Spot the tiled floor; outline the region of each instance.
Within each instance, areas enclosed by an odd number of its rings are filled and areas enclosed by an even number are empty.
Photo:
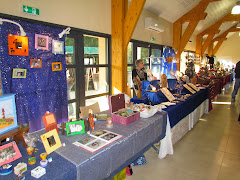
[[[174,145],[174,155],[169,155],[163,159],[159,159],[155,151],[151,147],[145,154],[148,162],[144,165],[133,167],[133,174],[131,177],[127,177],[127,180],[184,180],[240,180],[240,125],[237,120],[240,106],[240,93],[237,95],[236,102],[230,104],[232,87],[229,83],[215,101],[216,105],[213,101],[213,110],[209,113],[204,115],[191,131],[186,134],[183,138]]]

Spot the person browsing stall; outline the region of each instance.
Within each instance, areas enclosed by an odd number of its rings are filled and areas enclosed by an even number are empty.
[[[142,82],[142,81],[147,80],[147,75],[146,70],[144,66],[144,61],[142,59],[138,59],[139,60],[136,60],[135,64],[136,66],[137,67],[132,70],[132,78],[134,86],[135,89],[138,90],[138,85],[140,86]]]
[[[235,100],[235,96],[237,95],[239,87],[240,87],[240,61],[236,64],[235,73],[236,73],[235,76],[235,80],[234,89],[232,93],[232,97],[231,101],[234,102]]]

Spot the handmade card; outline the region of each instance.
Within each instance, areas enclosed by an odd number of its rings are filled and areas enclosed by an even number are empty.
[[[182,85],[189,91],[191,92],[189,93],[195,94],[197,92],[195,91],[191,88],[191,87],[186,84]]]
[[[186,84],[196,91],[200,91],[200,89],[193,84],[191,83]]]
[[[84,121],[75,121],[71,122],[67,122],[66,125],[67,136],[79,134],[85,133],[85,130]]]
[[[87,134],[77,141],[73,143],[73,144],[82,148],[93,153],[98,150],[107,145],[123,137],[123,136],[116,133],[110,132],[112,131],[102,130],[98,130],[100,131],[96,131],[89,135]]]
[[[172,94],[167,88],[162,88],[160,89],[161,91],[166,97],[170,102],[175,100],[176,99]]]
[[[0,119],[0,135],[18,127],[16,111],[15,96],[15,94],[8,94],[0,96],[0,108],[2,116]]]
[[[42,142],[45,148],[47,154],[49,154],[62,146],[60,139],[58,135],[58,131],[57,133],[56,129],[54,129],[42,135],[41,136]]]
[[[3,165],[11,162],[22,157],[22,156],[19,150],[15,141],[11,142],[7,144],[0,146],[0,166],[2,166]]]
[[[35,35],[35,49],[48,50],[48,39],[49,37],[44,35],[36,34]]]
[[[19,36],[10,34],[8,34],[8,41],[9,51],[9,55],[14,55],[27,56],[29,55],[28,46],[28,37],[23,36]]]

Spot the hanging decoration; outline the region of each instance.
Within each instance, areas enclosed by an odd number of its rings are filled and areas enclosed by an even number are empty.
[[[28,48],[28,37],[20,36],[9,34],[8,35],[8,43],[9,51],[9,55],[14,55],[27,56],[29,55]]]
[[[49,37],[44,35],[35,34],[35,49],[48,50],[48,41]]]
[[[53,40],[52,41],[52,53],[57,54],[64,54],[64,42],[63,41]]]

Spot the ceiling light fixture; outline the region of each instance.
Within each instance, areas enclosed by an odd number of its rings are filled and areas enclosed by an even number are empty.
[[[2,22],[8,22],[16,25],[19,26],[20,30],[20,36],[26,36],[26,34],[22,26],[18,23],[17,22],[6,19],[0,18],[0,24],[2,24]]]
[[[240,1],[237,1],[236,4],[232,9],[231,14],[240,14]]]

